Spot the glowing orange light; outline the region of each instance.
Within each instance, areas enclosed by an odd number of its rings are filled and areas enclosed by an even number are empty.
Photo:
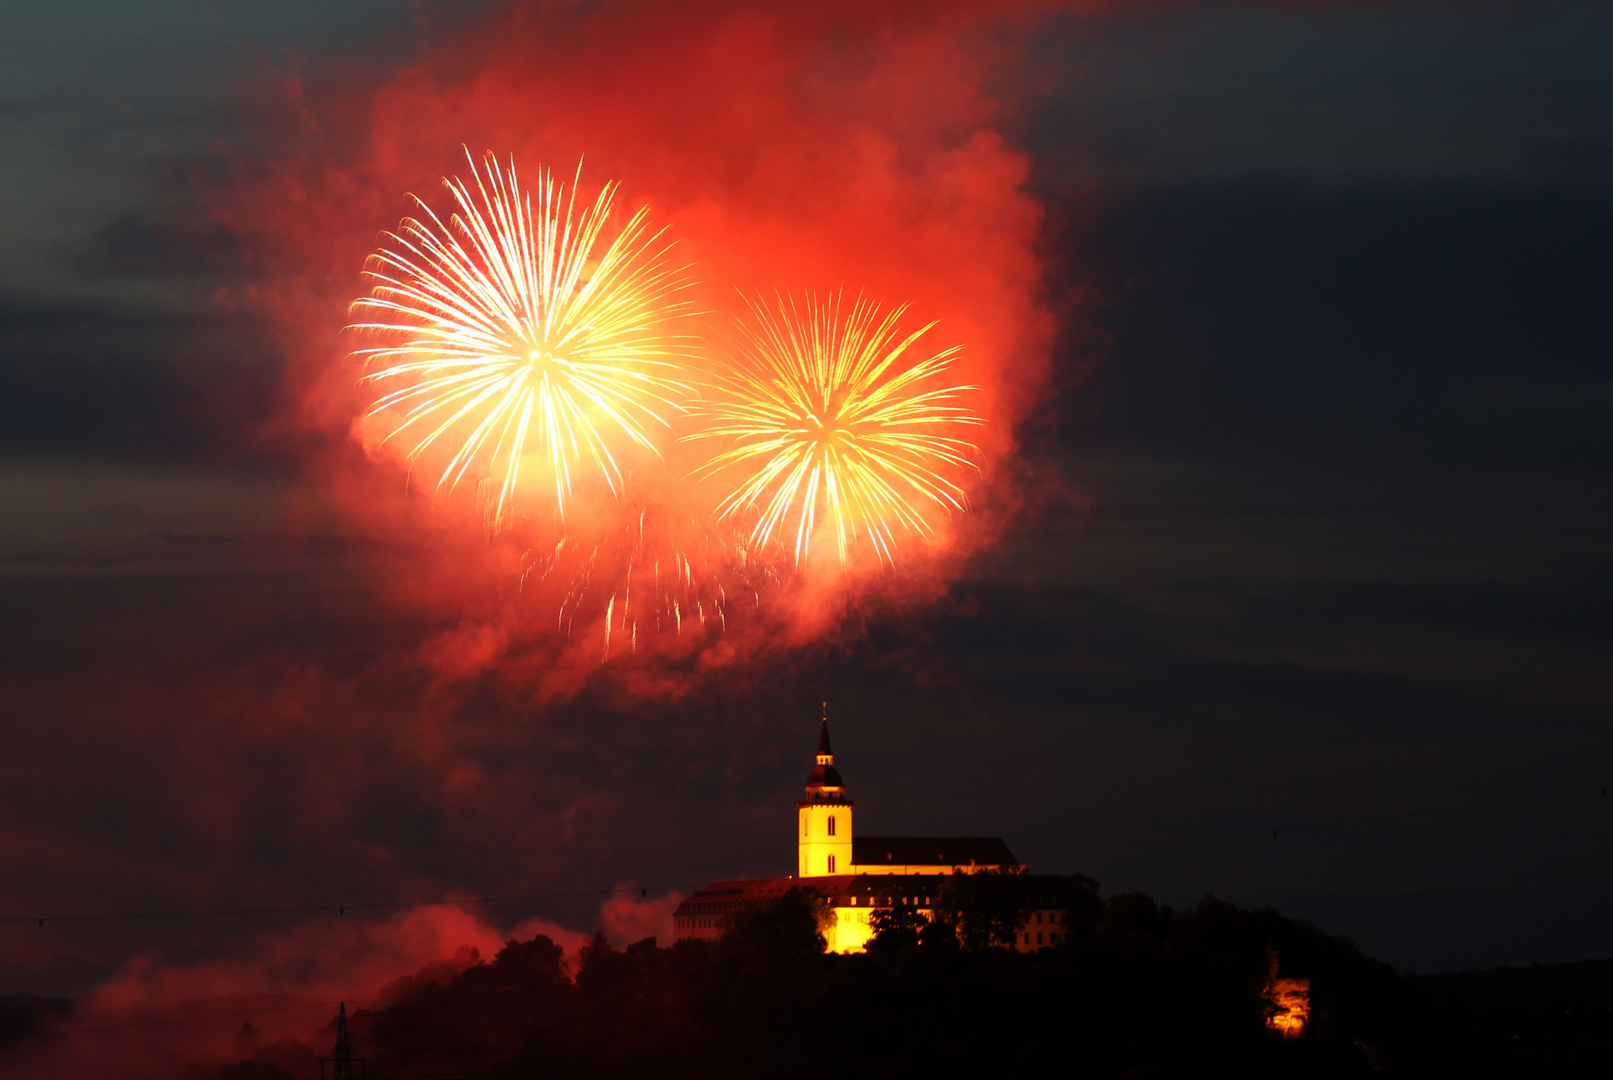
[[[644,207],[607,239],[616,185],[606,185],[592,204],[577,208],[577,182],[569,190],[543,169],[534,188],[522,190],[512,162],[506,170],[489,153],[480,169],[470,160],[472,185],[456,177],[443,179],[457,207],[446,224],[419,198],[423,218],[405,218],[366,264],[373,289],[351,309],[370,318],[350,328],[383,336],[387,343],[355,353],[375,368],[364,379],[386,387],[369,412],[396,418],[385,440],[406,439],[410,463],[440,441],[450,452],[436,487],[452,489],[467,476],[489,483],[489,521],[496,527],[507,525],[526,470],[541,475],[536,487],[552,490],[554,510],[562,516],[579,470],[595,473],[618,495],[624,477],[619,455],[633,445],[658,454],[652,435],[685,389],[676,377],[681,340],[664,333],[665,321],[684,312],[682,271],[669,265],[663,232],[650,233]]]
[[[1303,978],[1278,978],[1279,959],[1276,949],[1268,949],[1268,979],[1262,995],[1268,1006],[1267,1026],[1286,1038],[1295,1038],[1303,1035],[1310,1016],[1310,981]]]
[[[840,563],[848,563],[860,542],[869,545],[884,562],[892,562],[901,535],[934,536],[933,513],[963,511],[968,501],[957,477],[974,466],[977,448],[958,434],[985,421],[957,403],[973,386],[948,384],[943,378],[961,349],[953,347],[918,359],[913,349],[935,323],[903,333],[904,306],[882,314],[876,304],[860,297],[844,312],[840,303],[779,298],[775,306],[753,299],[729,368],[717,376],[712,399],[697,406],[709,423],[687,438],[719,440],[723,444],[694,474],[730,479],[735,486],[717,507],[718,520],[748,522],[753,547],[786,547],[797,564],[806,560],[822,529],[831,532]]]

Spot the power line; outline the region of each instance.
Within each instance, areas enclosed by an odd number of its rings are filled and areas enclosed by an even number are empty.
[[[142,1029],[154,1027],[221,1020],[245,1019],[340,1005],[340,1001],[318,1001],[296,1005],[247,1011],[141,1021],[92,1027],[61,1028],[39,1032],[38,1037],[49,1038]],[[371,1077],[370,1080],[500,1080],[504,1078],[531,1077],[530,1071],[512,1071],[506,1068],[490,1070],[464,1070],[448,1072],[392,1074]]]
[[[1135,850],[1269,836],[1276,840],[1280,833],[1292,833],[1402,820],[1475,810],[1556,801],[1593,794],[1606,798],[1610,787],[1600,786],[1548,794],[1463,804],[1386,814],[1363,816],[1285,826],[1149,841],[1068,849],[1026,855],[1027,859]]]
[[[298,1005],[239,1012],[141,1021],[122,1024],[94,1027],[53,1029],[39,1034],[48,1037],[108,1032],[227,1019],[249,1018],[317,1008],[327,1008],[338,1001],[325,1002],[311,1002]]]
[[[672,885],[533,894],[452,898],[424,900],[334,904],[266,908],[251,908],[133,913],[110,913],[0,917],[0,924],[37,923],[42,926],[48,922],[118,921],[223,917],[239,917],[284,914],[330,914],[345,915],[346,911],[395,910],[423,907],[534,901],[616,895],[638,891],[646,898],[649,891],[661,892],[698,888],[692,885]]]
[[[347,911],[403,910],[412,908],[526,902],[629,894],[636,889],[645,898],[652,891],[659,893],[699,889],[702,884],[684,884],[527,894],[276,907],[129,913],[106,913],[0,917],[0,924],[63,922],[117,921],[324,914],[345,915]],[[1295,833],[1411,819],[1483,809],[1515,806],[1563,800],[1595,794],[1606,799],[1610,788],[1604,785],[1553,793],[1300,824],[1107,845],[1089,846],[1034,853],[1024,857],[1031,859],[1161,848],[1268,836],[1275,840],[1281,833]]]

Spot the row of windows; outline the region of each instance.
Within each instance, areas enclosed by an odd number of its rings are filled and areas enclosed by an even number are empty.
[[[1027,931],[1021,934],[1021,945],[1028,945],[1058,944],[1061,936],[1055,933],[1031,932]],[[706,929],[715,928],[719,922],[719,917],[702,917],[698,918],[679,920],[682,929]],[[856,905],[856,898],[852,897],[851,904]],[[923,902],[928,905],[930,898],[926,897]],[[908,898],[902,898],[905,903]]]
[[[837,835],[837,821],[835,816],[831,815],[826,818],[826,829],[827,835],[832,836]],[[804,813],[802,818],[803,832],[803,837],[809,836],[809,818]]]

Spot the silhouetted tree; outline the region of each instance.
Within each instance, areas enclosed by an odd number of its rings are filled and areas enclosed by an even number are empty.
[[[825,931],[834,919],[833,911],[827,900],[811,889],[797,887],[789,890],[766,907],[741,911],[723,939],[728,948],[749,953],[780,963],[794,964],[822,954],[826,946]]]
[[[894,906],[874,910],[869,920],[873,935],[868,944],[868,950],[878,952],[894,952],[906,947],[917,946],[920,941],[920,934],[930,923],[930,919],[912,907]]]
[[[953,926],[964,947],[973,950],[1012,945],[1025,919],[1023,904],[1022,869],[986,869],[973,873],[951,875],[939,891],[936,901],[937,918]]]
[[[939,918],[915,932],[913,909],[896,909],[880,918],[875,943],[866,956],[822,953],[825,904],[812,893],[796,889],[766,908],[749,911],[719,941],[685,940],[663,949],[650,938],[617,951],[599,934],[582,950],[573,981],[556,944],[544,937],[507,944],[491,962],[475,963],[445,982],[419,981],[392,1005],[352,1015],[354,1038],[376,1075],[495,1073],[589,1080],[722,1076],[812,1080],[828,1075],[874,1080],[1055,1076],[1187,1078],[1392,1077],[1472,1079],[1612,1075],[1607,1001],[1613,993],[1613,970],[1562,988],[1536,1016],[1494,999],[1481,1025],[1444,1010],[1391,969],[1365,957],[1349,942],[1268,910],[1245,910],[1207,896],[1194,908],[1172,909],[1136,893],[1100,900],[1086,878],[959,876],[948,911],[976,934],[976,948],[963,948],[958,925]],[[1284,974],[1311,979],[1314,1022],[1302,1038],[1285,1040],[1266,1029],[1262,996],[1268,944],[1280,949]],[[274,1044],[233,1065],[197,1064],[183,1080],[291,1080],[312,1074],[317,1052],[300,1044]],[[1040,953],[1020,953],[978,943],[1011,925],[1028,905],[1051,906],[1055,888],[1070,914],[1068,939]]]

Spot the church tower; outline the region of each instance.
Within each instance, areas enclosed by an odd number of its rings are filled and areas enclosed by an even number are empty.
[[[798,876],[802,878],[851,873],[853,828],[852,823],[853,802],[846,795],[843,780],[835,768],[828,730],[825,704],[815,767],[809,777],[805,789],[805,799],[798,803]]]

